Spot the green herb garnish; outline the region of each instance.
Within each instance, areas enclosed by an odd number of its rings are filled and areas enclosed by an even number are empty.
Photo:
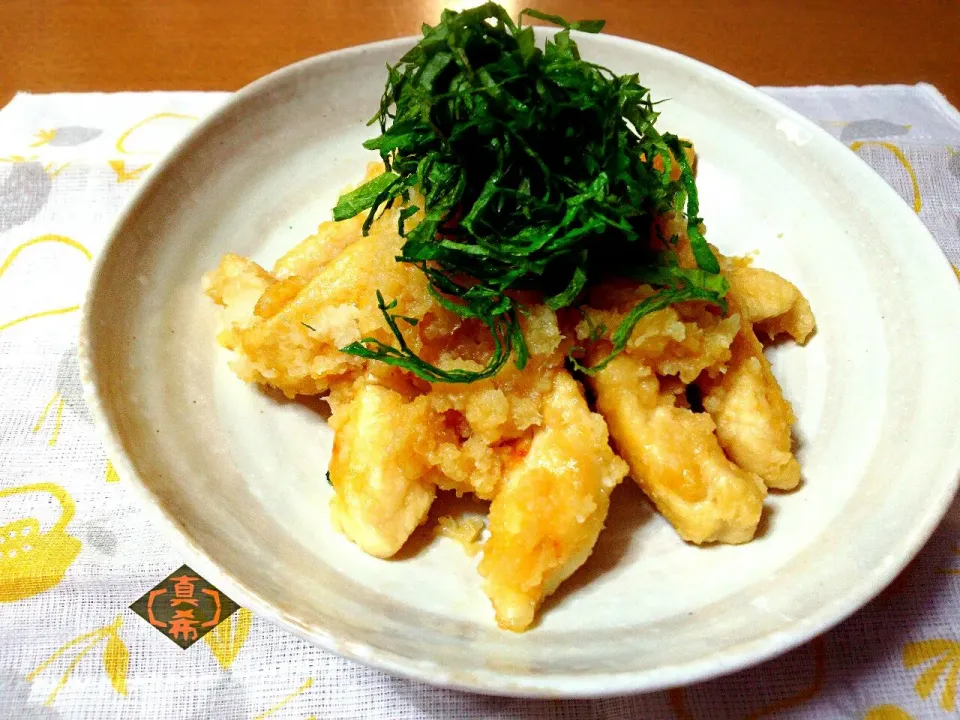
[[[491,2],[464,12],[443,11],[439,25],[423,27],[423,39],[391,68],[377,116],[382,135],[364,143],[365,148],[380,151],[385,173],[340,198],[333,215],[338,221],[366,211],[365,234],[380,210],[410,199],[409,190],[418,188],[423,197],[425,218],[409,230],[403,225],[418,208],[403,208],[398,228],[405,241],[397,261],[415,264],[425,273],[438,303],[462,317],[477,319],[489,328],[495,348],[484,370],[443,370],[419,358],[407,345],[397,321],[417,322],[395,313],[396,301],[386,303],[378,290],[378,305],[396,342],[396,348],[370,336],[341,349],[345,352],[401,367],[430,382],[470,382],[495,375],[510,358],[522,369],[528,356],[518,318],[523,309],[509,291],[538,290],[553,310],[577,304],[587,284],[610,276],[633,277],[660,289],[635,306],[610,336],[614,352],[593,367],[574,366],[588,373],[599,370],[624,348],[637,322],[646,314],[684,300],[703,300],[725,309],[726,284],[715,256],[701,233],[696,183],[683,149],[690,145],[653,127],[659,113],[636,75],[621,76],[582,59],[569,31],[599,32],[604,21],[571,22],[527,8],[515,23],[499,5]],[[652,222],[658,215],[686,208],[689,240],[699,269],[680,269],[674,254],[651,248]],[[535,47],[533,29],[522,25],[524,15],[562,26],[542,50]],[[669,180],[674,161],[680,166],[680,181]]]

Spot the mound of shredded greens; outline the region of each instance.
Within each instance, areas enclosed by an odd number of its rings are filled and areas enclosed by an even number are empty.
[[[651,284],[658,292],[636,305],[609,337],[613,351],[590,369],[571,358],[577,369],[595,373],[623,349],[640,317],[684,300],[703,300],[725,308],[726,284],[716,259],[700,231],[696,185],[679,137],[656,131],[654,103],[636,75],[619,76],[581,58],[569,31],[599,32],[604,21],[569,22],[527,8],[515,23],[498,4],[489,3],[463,12],[444,11],[438,26],[423,26],[423,39],[391,68],[377,116],[382,134],[363,145],[380,153],[387,172],[340,198],[333,217],[340,221],[366,211],[365,235],[380,209],[409,198],[413,187],[422,193],[425,218],[409,230],[403,225],[418,209],[410,205],[400,212],[399,231],[405,240],[398,261],[415,264],[426,275],[438,304],[465,318],[475,318],[488,326],[496,348],[483,370],[442,369],[419,358],[406,344],[398,320],[414,326],[419,320],[398,314],[396,301],[387,303],[378,291],[379,306],[396,340],[396,347],[370,337],[343,348],[345,352],[402,367],[431,382],[470,382],[495,375],[512,356],[520,369],[528,358],[518,316],[525,311],[509,291],[540,290],[551,309],[577,306],[586,285],[610,276],[628,277]],[[671,211],[686,212],[690,242],[698,269],[679,268],[675,252],[651,249],[653,218]],[[524,15],[562,26],[542,50],[535,46],[533,29],[522,25]],[[674,161],[680,165],[680,180],[669,180]]]

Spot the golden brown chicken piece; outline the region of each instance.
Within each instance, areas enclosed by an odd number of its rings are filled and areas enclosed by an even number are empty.
[[[205,275],[203,279],[203,291],[220,307],[217,313],[218,331],[217,342],[226,348],[233,350],[237,348],[239,341],[239,335],[245,328],[258,321],[254,311],[263,294],[275,283],[275,278],[260,266],[249,259],[233,254],[227,254],[222,259],[220,264],[216,270]]]
[[[485,590],[493,605],[499,626],[519,633],[532,624],[537,606],[588,558],[603,526],[609,505],[609,494],[627,473],[627,465],[610,450],[606,425],[601,416],[590,411],[577,382],[562,369],[553,375],[553,389],[544,402],[544,427],[534,437],[528,453],[505,476],[503,486],[491,504],[489,519],[490,534],[479,569],[485,580]]]
[[[816,327],[810,304],[795,285],[771,271],[744,265],[736,260],[725,262],[724,273],[730,283],[730,297],[735,300],[742,316],[747,321],[755,324],[755,330],[762,332],[772,339],[781,334],[788,334],[799,343],[804,344]]]
[[[324,392],[338,379],[350,380],[364,369],[367,361],[339,350],[346,345],[371,335],[392,343],[377,305],[376,289],[380,289],[386,301],[397,300],[399,313],[421,318],[436,305],[427,289],[426,277],[412,265],[394,261],[402,241],[396,234],[396,220],[389,211],[366,237],[355,237],[340,250],[308,280],[295,274],[268,285],[257,313],[233,324],[232,349],[237,350],[233,368],[244,380],[274,386],[291,398],[298,394],[314,395]],[[215,292],[234,269],[237,258],[229,255],[205,281],[208,294],[217,302],[230,308],[230,296]],[[418,353],[422,346],[418,333],[412,333],[410,339],[411,348]],[[290,260],[287,265],[302,268],[309,264],[306,259]],[[277,279],[258,268],[268,279]]]
[[[715,379],[704,377],[700,382],[703,393],[703,407],[716,422],[718,439],[729,457],[741,467],[760,476],[769,488],[792,489],[800,482],[800,466],[793,454],[791,430],[794,418],[790,404],[786,400],[749,322],[744,321],[732,347],[733,354],[725,374]]]
[[[435,486],[428,476],[428,465],[418,448],[436,433],[436,423],[423,397],[408,401],[398,392],[360,379],[353,400],[337,408],[329,421],[336,434],[328,474],[336,492],[331,504],[332,518],[347,536],[369,554],[383,558],[391,557],[399,550],[416,527],[426,518],[435,495]]]
[[[753,537],[761,515],[766,489],[758,475],[739,468],[725,456],[714,433],[715,425],[710,416],[676,406],[676,396],[670,390],[660,393],[660,384],[655,374],[638,360],[622,353],[592,379],[597,408],[607,421],[615,446],[630,465],[631,474],[658,509],[674,526],[683,539],[696,543],[713,542],[744,543]]]

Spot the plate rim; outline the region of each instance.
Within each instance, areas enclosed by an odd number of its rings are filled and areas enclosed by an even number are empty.
[[[960,485],[960,452],[953,460],[953,480],[943,482],[940,491],[914,525],[912,535],[902,537],[899,547],[906,552],[873,569],[853,590],[796,622],[788,633],[771,634],[697,660],[645,670],[616,673],[529,675],[510,675],[486,668],[465,674],[435,662],[406,657],[357,642],[340,640],[321,628],[308,627],[281,612],[222,568],[198,545],[183,526],[162,507],[158,497],[138,475],[100,397],[96,366],[91,350],[96,292],[106,259],[124,229],[170,167],[237,106],[280,79],[315,65],[376,50],[409,48],[420,36],[407,36],[333,50],[276,69],[241,88],[198,123],[162,157],[115,217],[103,245],[95,257],[82,306],[77,352],[84,397],[99,436],[114,467],[132,491],[153,525],[196,569],[260,617],[322,649],[401,677],[453,689],[500,696],[547,699],[607,697],[664,690],[726,675],[770,660],[798,647],[843,622],[882,592],[924,547],[951,506]],[[693,71],[713,84],[724,84],[751,97],[753,101],[791,121],[837,150],[848,150],[844,144],[808,118],[739,78],[695,58],[643,41],[604,33],[589,36],[600,42],[636,47]],[[853,155],[872,178],[870,192],[880,194],[879,199],[908,211],[914,228],[911,240],[931,243],[952,276],[949,260],[926,226],[899,195],[861,157]],[[553,35],[559,29],[536,27],[538,36]]]

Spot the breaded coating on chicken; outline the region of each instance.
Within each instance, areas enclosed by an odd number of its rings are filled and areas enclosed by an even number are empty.
[[[754,324],[756,330],[763,333],[772,340],[782,334],[787,334],[800,344],[805,343],[815,329],[815,323],[810,304],[797,287],[782,277],[770,271],[750,266],[736,259],[724,259],[723,271],[730,283],[728,297],[734,301],[744,319]]]
[[[492,502],[489,515],[490,534],[478,569],[485,579],[484,588],[494,606],[498,624],[505,629],[522,631],[532,624],[537,606],[588,558],[603,526],[609,506],[609,494],[627,473],[627,465],[610,449],[606,424],[601,416],[590,411],[577,382],[563,369],[553,375],[553,387],[544,404],[544,426],[534,436],[528,453],[506,472],[502,488]]]
[[[759,475],[769,488],[792,489],[800,482],[800,466],[792,451],[792,427],[794,418],[791,406],[785,398],[750,323],[745,321],[732,346],[732,357],[725,374],[715,379],[705,377],[701,382],[704,409],[710,414],[717,426],[717,438],[729,457],[743,469]]]
[[[592,379],[597,408],[606,419],[616,448],[629,464],[631,475],[683,539],[695,543],[715,542],[742,543],[752,539],[760,518],[767,489],[758,476],[740,468],[726,457],[718,442],[711,417],[676,405],[676,396],[671,392],[661,392],[660,383],[651,369],[627,354],[621,354]]]
[[[391,557],[401,548],[413,531],[427,516],[436,492],[436,485],[429,480],[427,460],[417,451],[424,439],[431,441],[437,430],[431,425],[437,422],[423,397],[408,401],[396,391],[371,383],[362,383],[352,401],[333,413],[329,422],[336,434],[328,473],[335,492],[331,510],[335,521],[345,534],[367,553],[382,558]]]

